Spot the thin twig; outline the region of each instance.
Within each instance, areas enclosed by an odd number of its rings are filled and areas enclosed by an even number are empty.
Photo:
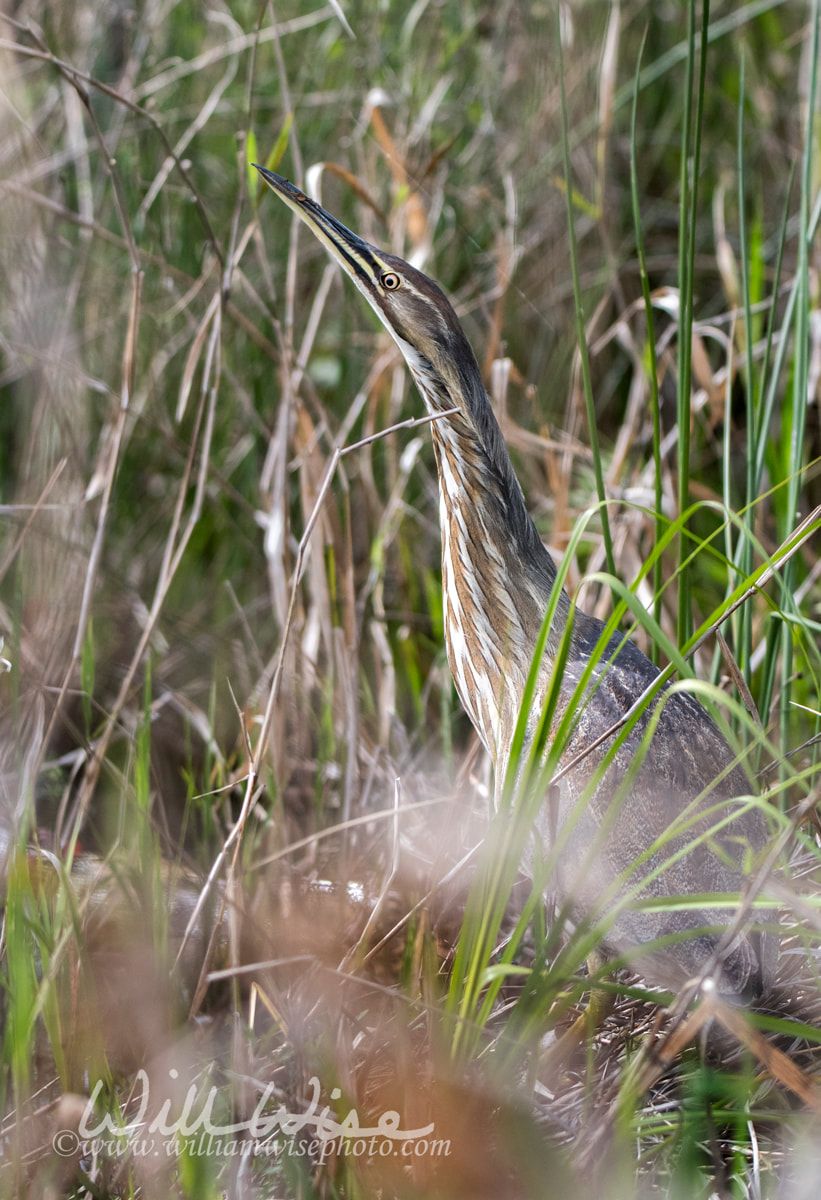
[[[280,689],[287,645],[292,625],[298,589],[304,569],[307,545],[339,463],[348,455],[399,430],[413,428],[454,415],[459,409],[449,409],[444,412],[405,420],[370,435],[350,445],[335,449],[318,492],[315,503],[300,540],[291,582],[291,589],[279,652],[260,731],[254,763],[258,771],[265,750]]]

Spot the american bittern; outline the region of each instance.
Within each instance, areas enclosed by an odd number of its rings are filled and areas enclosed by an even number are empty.
[[[660,673],[634,644],[613,635],[596,667],[536,825],[546,847],[567,822],[570,831],[562,850],[557,891],[583,917],[595,916],[603,896],[612,897],[605,944],[631,958],[647,979],[674,987],[700,972],[711,956],[718,957],[713,979],[720,992],[733,997],[757,998],[773,980],[778,935],[742,927],[727,936],[745,875],[767,842],[767,822],[750,795],[749,782],[716,724],[696,699],[681,691],[664,695],[649,747],[640,745],[653,714],[651,705],[624,740],[586,804],[578,804],[613,740],[596,741],[619,721]],[[508,768],[513,737],[534,652],[557,578],[557,570],[531,519],[473,353],[451,305],[435,283],[406,262],[363,241],[290,182],[258,166],[265,181],[308,226],[358,288],[400,348],[429,413],[439,481],[444,619],[449,663],[459,697],[495,765],[497,789]],[[571,621],[570,652],[564,666],[555,726],[597,644],[604,625],[576,608],[560,589],[527,725],[533,736],[565,628]],[[623,900],[636,863],[643,879],[633,906],[612,903],[614,895]],[[628,788],[618,788],[631,769],[635,772]],[[758,914],[772,928],[773,913]]]

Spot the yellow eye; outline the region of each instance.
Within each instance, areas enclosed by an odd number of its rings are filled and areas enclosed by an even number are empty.
[[[401,278],[396,272],[386,272],[381,275],[380,282],[385,289],[390,291],[398,289],[401,284]]]

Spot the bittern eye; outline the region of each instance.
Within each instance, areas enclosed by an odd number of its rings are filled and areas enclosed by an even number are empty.
[[[396,272],[386,272],[381,275],[380,283],[387,290],[395,290],[399,288],[401,284],[401,278]]]

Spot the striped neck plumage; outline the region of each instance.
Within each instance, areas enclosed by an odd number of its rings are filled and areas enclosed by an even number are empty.
[[[450,667],[461,701],[495,762],[503,764],[507,750],[501,739],[502,731],[514,729],[534,648],[556,578],[555,566],[534,526],[469,344],[459,327],[461,344],[450,348],[447,368],[437,367],[408,341],[394,334],[429,412],[440,417],[431,424],[440,488],[444,618]],[[571,607],[566,594],[562,591],[547,654],[552,658]]]

